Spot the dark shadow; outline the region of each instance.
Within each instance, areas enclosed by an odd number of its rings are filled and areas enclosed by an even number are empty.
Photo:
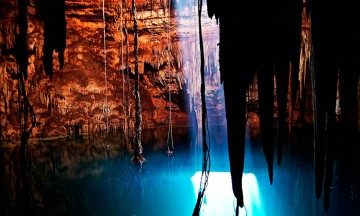
[[[356,103],[357,87],[359,73],[358,61],[359,63],[359,36],[358,38],[359,26],[358,16],[359,10],[359,2],[354,0],[342,1],[331,0],[327,2],[327,6],[325,9],[322,3],[308,0],[312,26],[312,43],[313,55],[312,76],[314,104],[314,134],[315,156],[315,166],[316,198],[322,197],[322,190],[323,186],[325,199],[324,207],[326,211],[329,207],[331,181],[328,177],[332,175],[333,157],[334,152],[338,151],[340,147],[338,144],[334,144],[334,129],[338,120],[335,113],[338,78],[339,76],[340,90],[341,112],[340,119],[347,124],[351,124],[351,119],[357,119]]]

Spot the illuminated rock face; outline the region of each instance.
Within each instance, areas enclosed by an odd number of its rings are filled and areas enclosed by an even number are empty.
[[[106,120],[113,129],[117,129],[123,125],[125,106],[129,103],[130,124],[133,125],[135,109],[134,97],[132,93],[134,81],[134,33],[131,1],[105,1],[104,8],[101,0],[85,1],[65,0],[66,34],[64,57],[64,65],[61,64],[61,49],[55,47],[62,42],[58,35],[62,33],[60,16],[51,16],[51,11],[56,11],[62,0],[57,0],[55,6],[45,4],[45,0],[30,0],[27,10],[28,78],[25,83],[27,95],[31,105],[34,109],[39,126],[33,129],[32,135],[41,137],[63,135],[73,126],[81,122],[82,132],[105,130]],[[189,125],[201,120],[200,78],[200,56],[197,8],[192,1],[173,1],[171,6],[166,0],[155,0],[149,1],[137,0],[137,20],[139,27],[138,59],[139,65],[143,127],[154,127],[168,124],[171,118],[173,125]],[[1,7],[0,24],[0,106],[2,135],[19,134],[20,124],[18,118],[18,81],[15,77],[18,73],[16,49],[16,38],[19,33],[16,19],[18,12],[17,1],[0,0]],[[203,9],[202,22],[204,45],[208,109],[213,117],[213,123],[223,123],[224,112],[218,62],[218,26],[215,20],[208,19],[205,5]],[[47,50],[52,50],[52,62],[52,76],[48,76],[49,72],[44,60],[49,55]],[[50,39],[44,39],[52,31]],[[53,43],[51,48],[47,43]],[[129,70],[125,69],[129,64]],[[169,16],[169,5],[171,9]]]

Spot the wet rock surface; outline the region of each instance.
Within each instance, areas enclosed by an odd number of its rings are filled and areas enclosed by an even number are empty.
[[[106,1],[103,8],[103,1],[80,1],[66,0],[64,10],[67,26],[62,30],[60,16],[51,15],[50,11],[58,11],[62,1],[56,1],[52,5],[40,0],[31,0],[27,5],[27,35],[28,77],[25,82],[26,94],[36,114],[37,127],[33,129],[32,136],[40,137],[64,135],[77,124],[81,124],[83,132],[92,132],[104,130],[107,120],[113,129],[122,127],[125,118],[124,111],[127,106],[130,112],[130,124],[133,125],[134,107],[133,85],[134,81],[134,33],[131,1]],[[178,125],[191,125],[200,120],[200,60],[198,42],[198,29],[197,10],[192,1],[184,1],[170,5],[165,1],[136,1],[139,30],[139,65],[143,128],[169,124],[171,108],[171,123]],[[19,134],[20,123],[17,117],[19,111],[18,100],[19,96],[17,74],[19,74],[18,61],[16,57],[16,39],[19,35],[17,19],[18,13],[17,1],[1,1],[0,38],[0,79],[1,83],[0,102],[2,133],[7,136]],[[203,35],[205,47],[207,71],[208,99],[212,115],[219,123],[223,123],[224,108],[217,101],[222,98],[220,81],[218,75],[217,45],[218,35],[216,22],[207,17],[205,8],[202,23],[204,27]],[[57,47],[60,43],[62,31],[66,34],[64,51]],[[47,33],[54,41],[45,39]],[[51,27],[46,27],[47,23],[52,23]]]

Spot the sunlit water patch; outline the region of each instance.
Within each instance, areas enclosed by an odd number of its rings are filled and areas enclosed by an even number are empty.
[[[201,215],[207,216],[230,215],[234,215],[236,206],[236,199],[233,194],[231,182],[231,177],[230,172],[211,172],[209,177],[209,181],[204,197],[204,203],[202,204]],[[245,173],[243,176],[243,183],[244,203],[244,207],[240,209],[239,214],[242,215],[255,215],[263,216],[267,215],[265,209],[262,210],[260,194],[258,185],[255,174],[250,173]],[[201,172],[196,172],[191,178],[194,188],[195,196],[197,197],[199,189],[199,183],[201,179]]]

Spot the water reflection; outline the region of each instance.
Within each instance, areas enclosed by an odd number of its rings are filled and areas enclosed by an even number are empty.
[[[201,138],[195,136],[197,129],[182,127],[174,127],[174,153],[170,158],[167,154],[167,127],[143,131],[143,138],[144,155],[147,160],[141,167],[135,167],[131,162],[132,153],[128,149],[121,134],[110,137],[108,148],[104,136],[91,135],[80,141],[61,139],[54,141],[42,141],[28,145],[26,165],[22,165],[18,148],[0,150],[0,215],[22,215],[32,213],[36,215],[102,215],[147,216],[151,215],[162,216],[178,216],[191,215],[196,201],[197,192],[200,182],[199,178],[202,166],[202,155]],[[312,140],[309,131],[295,131],[295,135],[289,140],[289,145],[285,146],[282,164],[274,167],[274,181],[272,186],[268,181],[267,167],[260,142],[258,129],[247,129],[245,163],[243,183],[245,208],[240,209],[240,215],[356,215],[360,212],[359,172],[354,174],[349,161],[335,162],[329,212],[324,212],[323,200],[315,198],[314,170]],[[234,215],[235,199],[232,193],[226,138],[226,128],[222,126],[211,126],[209,130],[211,161],[209,183],[202,208],[202,215]]]

